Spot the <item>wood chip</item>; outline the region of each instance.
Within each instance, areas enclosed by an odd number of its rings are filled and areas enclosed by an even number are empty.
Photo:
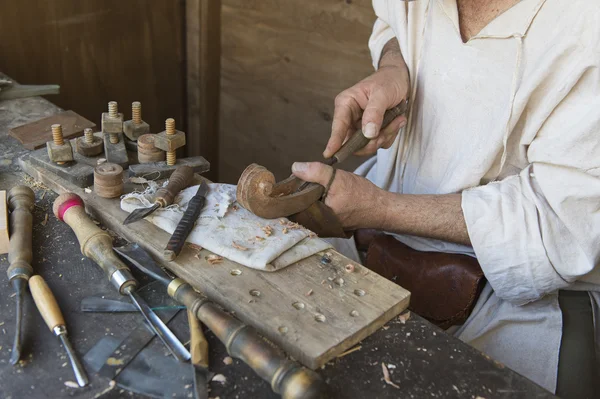
[[[186,246],[191,249],[193,250],[200,251],[203,249],[202,247],[196,244],[190,243],[186,243]]]
[[[347,264],[344,268],[347,273],[351,273],[354,272],[355,268],[353,264]]]
[[[287,227],[284,227],[282,231],[284,233],[282,234],[287,234],[288,232],[288,231]]]
[[[398,389],[400,388],[398,385],[391,381],[389,371],[386,366],[385,363],[382,362],[381,364],[384,378],[384,380],[387,384],[392,386]]]
[[[361,345],[358,345],[338,355],[337,358],[340,358],[345,356],[349,354],[359,350],[363,348],[362,347]]]
[[[232,241],[232,246],[237,249],[242,251],[246,251],[249,249],[246,247],[242,246],[238,244],[234,241]]]
[[[132,183],[137,184],[143,184],[148,183],[148,180],[146,178],[142,177],[132,177],[128,180]]]
[[[233,363],[233,359],[230,357],[228,356],[223,359],[223,363],[226,365],[231,365]]]
[[[263,237],[257,236],[254,238],[260,241],[264,241],[266,239]]]
[[[223,259],[222,257],[214,254],[210,254],[212,255],[208,255],[205,259],[211,264],[217,264],[222,263]]]
[[[406,322],[410,317],[411,313],[412,312],[408,311],[398,316],[398,320],[399,320],[401,324],[406,324]]]
[[[271,226],[267,225],[267,226],[261,228],[267,237],[271,236],[273,234],[273,230]]]
[[[84,192],[90,194],[88,193],[92,193],[92,189],[88,188],[84,188]]]
[[[239,210],[239,207],[236,205],[232,205],[231,208],[235,211]]]
[[[286,225],[288,222],[284,219],[279,219],[278,221],[280,225]]]
[[[41,223],[42,226],[46,226],[46,225],[48,221],[48,215],[46,212],[44,219]]]
[[[79,388],[79,386],[76,382],[70,381],[66,381],[65,380],[64,385],[70,388]]]
[[[222,382],[220,383],[225,384],[227,380],[225,376],[222,374],[215,374],[211,380],[211,381],[218,382]]]
[[[311,289],[304,295],[307,296],[311,296],[313,293],[313,289]]]

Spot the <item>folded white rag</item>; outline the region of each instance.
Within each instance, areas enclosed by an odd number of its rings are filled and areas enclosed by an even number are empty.
[[[216,254],[251,268],[267,271],[276,271],[332,246],[326,242],[312,235],[310,231],[284,218],[273,220],[263,219],[248,211],[235,202],[236,186],[223,184],[209,184],[209,192],[206,203],[194,228],[186,241],[202,247]],[[194,186],[181,191],[175,199],[174,204],[164,209],[158,209],[145,219],[169,233],[173,233],[187,206],[190,199],[195,195],[199,186]],[[138,208],[151,206],[154,194],[159,187],[156,183],[151,182],[150,187],[142,193],[131,193],[124,196],[121,201],[121,208],[128,213]]]

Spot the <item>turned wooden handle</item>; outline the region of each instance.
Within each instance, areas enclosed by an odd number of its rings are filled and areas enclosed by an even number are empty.
[[[163,208],[172,204],[176,195],[191,184],[193,179],[194,173],[193,169],[189,166],[183,165],[184,166],[179,166],[171,176],[166,187],[158,189],[155,196],[155,202],[159,202],[161,207]]]
[[[32,230],[33,218],[32,211],[35,200],[35,195],[31,188],[22,185],[14,187],[9,191],[7,199],[8,204],[11,211],[10,218],[10,223],[11,233],[9,243],[9,252],[8,257],[10,265],[7,271],[9,279],[16,278],[23,278],[28,279],[33,273],[33,269],[31,263],[33,257],[32,246]]]
[[[29,280],[29,287],[37,308],[50,330],[53,331],[55,327],[65,325],[64,319],[57,302],[52,292],[47,284],[40,275],[34,275]]]
[[[360,129],[355,132],[333,156],[327,164],[341,163],[342,162],[351,155],[364,147],[370,142],[370,139],[365,137]],[[408,102],[403,100],[400,104],[390,109],[385,112],[381,128],[382,130],[386,127],[395,119],[406,112],[408,107]]]
[[[55,201],[53,207],[53,211],[56,217],[69,225],[75,233],[80,244],[82,254],[93,260],[103,269],[110,280],[114,272],[118,270],[125,270],[129,271],[129,268],[117,257],[112,248],[112,238],[109,234],[98,227],[89,217],[85,212],[83,200],[77,195],[73,193],[66,193],[59,196]]]
[[[196,316],[192,311],[188,309],[187,313],[190,332],[190,351],[192,364],[201,366],[207,369],[209,365],[208,350],[208,343],[205,337],[200,323]]]

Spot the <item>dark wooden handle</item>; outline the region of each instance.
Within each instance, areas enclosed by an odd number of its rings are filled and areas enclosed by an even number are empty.
[[[183,165],[184,166],[179,166],[171,176],[166,187],[159,189],[156,193],[155,198],[155,202],[158,202],[163,208],[172,204],[176,195],[191,184],[193,179],[194,173],[193,169],[189,166]]]
[[[31,266],[33,256],[32,247],[32,236],[33,218],[32,211],[35,199],[34,192],[28,186],[16,186],[9,191],[7,200],[11,211],[10,218],[10,223],[11,233],[9,243],[9,252],[8,257],[10,264],[7,273],[10,280],[14,278],[24,278],[26,281],[33,273],[33,269]]]
[[[174,232],[168,242],[164,254],[164,259],[171,261],[177,257],[181,251],[189,234],[194,227],[200,213],[205,204],[206,198],[201,195],[196,195],[189,201],[188,206],[182,218],[179,222]]]
[[[64,326],[65,324],[64,318],[61,312],[58,304],[52,292],[47,284],[41,276],[36,275],[29,278],[29,286],[32,296],[37,307],[45,322],[51,331],[58,326]]]
[[[342,162],[351,155],[366,146],[370,141],[370,139],[364,136],[362,130],[358,129],[333,156],[330,160],[330,162],[325,162],[331,165],[333,164]],[[386,128],[392,121],[402,114],[406,113],[408,106],[408,102],[405,100],[398,105],[390,109],[385,112],[381,128],[382,129]]]

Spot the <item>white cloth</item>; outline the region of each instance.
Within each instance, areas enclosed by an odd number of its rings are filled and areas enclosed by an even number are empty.
[[[496,18],[467,43],[463,43],[460,35],[456,0],[373,0],[377,18],[369,44],[376,68],[383,47],[390,38],[397,37],[411,77],[411,107],[408,123],[389,150],[382,150],[355,171],[391,192],[417,194],[441,194],[462,192],[462,206],[473,248],[430,239],[398,235],[399,240],[416,249],[462,253],[477,257],[489,282],[468,321],[456,331],[458,337],[554,392],[562,325],[562,318],[556,295],[558,289],[582,289],[596,291],[600,290],[600,269],[596,267],[600,256],[600,5],[598,1],[524,0]]]
[[[251,268],[267,271],[275,271],[290,265],[321,251],[331,248],[330,244],[320,239],[310,236],[310,232],[300,226],[296,227],[286,219],[269,220],[258,217],[235,203],[236,186],[221,184],[209,184],[210,190],[204,207],[193,230],[187,238],[187,242],[198,245],[218,255]],[[145,219],[172,235],[190,200],[195,194],[200,186],[193,186],[182,190],[176,198],[173,205],[164,209],[158,209]],[[131,212],[136,209],[151,206],[154,193],[158,187],[153,185],[143,193],[133,193],[125,195],[121,201],[121,207],[124,211]]]

